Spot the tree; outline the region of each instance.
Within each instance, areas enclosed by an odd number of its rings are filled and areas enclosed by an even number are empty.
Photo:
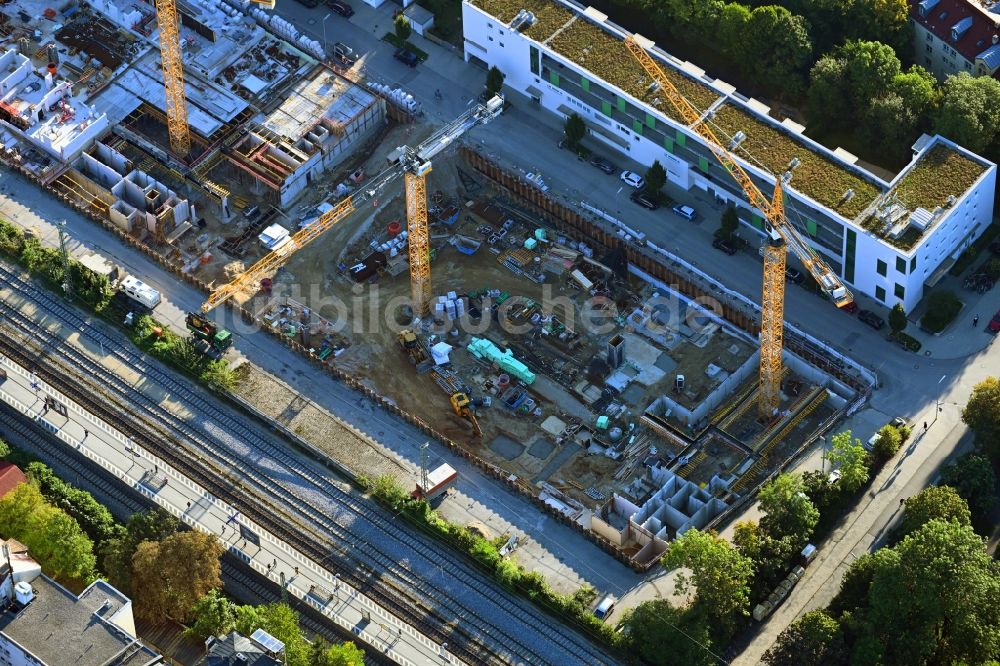
[[[945,466],[941,471],[941,483],[954,488],[960,497],[966,500],[973,515],[977,521],[986,519],[997,502],[997,497],[995,493],[996,483],[996,477],[990,461],[984,456],[973,454],[964,456]]]
[[[185,632],[199,639],[204,640],[211,636],[226,635],[236,627],[236,621],[235,604],[221,594],[218,590],[212,589],[195,603],[191,613],[193,620]]]
[[[948,77],[943,88],[941,104],[937,120],[936,131],[973,152],[983,152],[993,141],[1000,129],[1000,82],[990,77],[973,77],[965,71]]]
[[[690,608],[677,608],[664,598],[644,602],[627,612],[621,623],[628,628],[628,641],[631,648],[646,662],[655,666],[709,666],[716,663],[711,651],[713,646],[709,624],[703,615]],[[670,645],[670,650],[662,649],[664,645]]]
[[[487,98],[491,98],[502,90],[505,78],[505,76],[501,70],[496,66],[492,66],[487,73],[486,81],[485,85]]]
[[[200,374],[199,379],[210,389],[223,393],[229,392],[235,389],[238,383],[238,379],[236,373],[225,360],[212,360],[205,367]]]
[[[575,150],[579,148],[581,142],[586,134],[586,126],[581,116],[574,112],[565,120],[564,131],[565,137],[569,147]]]
[[[892,331],[896,333],[902,332],[906,328],[908,323],[905,311],[901,303],[896,303],[890,312],[888,318],[888,322]]]
[[[303,638],[298,623],[298,614],[287,605],[280,602],[257,607],[261,628],[285,644],[285,654],[287,666],[309,666],[310,660],[310,647]]]
[[[400,43],[404,43],[408,40],[412,33],[412,27],[409,20],[403,14],[399,14],[394,21],[394,32]]]
[[[744,72],[766,91],[781,96],[796,97],[802,93],[805,85],[805,74],[811,61],[812,49],[807,22],[800,16],[793,14],[782,6],[769,5],[753,8],[745,27],[745,33],[732,54]]]
[[[846,88],[850,100],[861,109],[869,105],[870,101],[883,94],[901,71],[901,64],[893,48],[881,42],[859,40],[847,42],[835,52],[845,61],[846,65],[844,72]]]
[[[11,449],[9,444],[5,440],[0,439],[0,458],[5,458],[9,457],[11,453]]]
[[[848,652],[840,625],[826,610],[819,609],[808,612],[781,632],[773,646],[763,656],[762,662],[768,666],[789,666],[814,665],[835,666],[848,663]]]
[[[360,649],[352,642],[345,642],[341,644],[330,645],[321,639],[313,641],[310,654],[310,666],[364,666],[364,651]]]
[[[112,295],[107,277],[95,272],[75,261],[71,261],[69,267],[70,278],[72,282],[74,294],[87,304],[93,307],[102,307]]]
[[[652,165],[647,169],[645,176],[646,190],[653,195],[658,197],[661,189],[666,184],[666,173],[659,161],[654,161]]]
[[[730,57],[737,56],[743,47],[743,42],[750,16],[750,8],[736,2],[729,2],[724,5],[719,17],[716,42],[720,51]]]
[[[890,91],[900,97],[907,108],[911,110],[918,122],[920,128],[928,126],[931,113],[935,112],[939,103],[941,94],[936,81],[931,73],[919,65],[913,65],[905,73],[901,73],[895,76],[890,86]]]
[[[877,652],[878,662],[886,664],[926,664],[985,663],[1000,651],[1000,607],[995,602],[1000,596],[1000,574],[995,563],[987,552],[983,541],[969,526],[934,519],[907,536],[902,542],[876,560],[868,600],[870,608],[863,626],[863,636],[869,649]]]
[[[787,573],[788,565],[796,551],[795,546],[789,538],[774,538],[761,528],[759,524],[751,520],[736,523],[732,540],[735,548],[752,562],[754,569],[754,574],[751,585],[751,600],[765,598]]]
[[[995,462],[1000,456],[1000,379],[991,376],[976,385],[962,413],[962,419],[975,434],[977,447],[985,451]]]
[[[858,438],[851,439],[851,431],[848,430],[833,436],[831,440],[831,450],[825,454],[826,459],[832,464],[835,469],[839,469],[841,473],[840,485],[848,493],[852,493],[861,488],[867,481],[869,477],[867,454]]]
[[[968,505],[958,494],[955,489],[948,486],[930,486],[905,500],[905,509],[901,530],[902,534],[909,534],[915,531],[932,520],[940,520],[946,522],[954,521],[961,525],[966,526],[971,525],[971,517]]]
[[[810,120],[825,130],[833,130],[848,125],[854,116],[854,108],[850,105],[846,92],[846,61],[828,54],[819,59],[810,71],[808,97]]]
[[[683,572],[677,574],[675,586],[677,594],[689,593],[693,585],[697,592],[695,605],[719,623],[726,635],[734,628],[736,617],[747,615],[749,610],[749,585],[753,572],[752,562],[736,550],[726,541],[713,532],[705,532],[695,529],[690,529],[669,544],[663,559],[664,566],[668,569],[683,567],[690,570],[690,574]]]
[[[878,560],[889,553],[891,549],[883,548],[873,553],[866,552],[857,557],[849,566],[843,577],[839,591],[829,606],[829,611],[835,615],[846,613],[852,613],[859,609],[866,608],[871,586]]]
[[[728,240],[735,234],[739,226],[739,221],[738,214],[734,206],[728,205],[722,215],[720,221],[720,226],[715,235],[720,238]]]
[[[116,588],[128,594],[133,592],[131,585],[133,556],[139,544],[144,541],[159,541],[177,532],[180,524],[176,518],[159,507],[130,516],[126,526],[126,533],[124,537],[112,539],[102,544],[99,550],[101,569]]]
[[[159,622],[166,618],[184,623],[190,619],[197,601],[210,591],[221,586],[221,571],[220,558],[225,549],[214,535],[193,531],[174,534],[159,541],[143,541],[138,545],[132,560],[132,588],[143,592],[135,599],[135,615],[139,618]]]
[[[916,133],[917,117],[900,96],[890,91],[871,99],[866,109],[860,114],[862,139],[889,156],[895,158],[903,155],[911,143]]]
[[[897,453],[902,444],[903,440],[900,431],[889,423],[878,430],[878,437],[874,445],[872,454],[875,459],[882,462],[888,461]]]
[[[787,537],[796,548],[800,548],[806,544],[820,518],[820,514],[805,492],[802,476],[784,472],[762,487],[758,495],[761,511],[765,514],[760,522],[762,528],[771,538],[779,539]]]

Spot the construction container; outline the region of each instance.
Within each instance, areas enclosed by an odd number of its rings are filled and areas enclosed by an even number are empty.
[[[530,250],[534,250],[537,246],[538,241],[535,239],[530,237],[525,240],[523,244],[524,248]]]

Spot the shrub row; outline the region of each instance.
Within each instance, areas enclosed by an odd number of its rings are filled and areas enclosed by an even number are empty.
[[[98,547],[112,539],[125,537],[126,532],[125,527],[116,522],[110,511],[88,492],[72,486],[61,479],[46,465],[40,462],[30,462],[25,469],[26,473],[38,486],[45,500],[73,517],[88,536]]]

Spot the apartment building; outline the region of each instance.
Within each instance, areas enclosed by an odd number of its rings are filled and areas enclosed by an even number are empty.
[[[788,220],[846,283],[890,307],[899,302],[909,312],[992,220],[996,165],[939,136],[921,138],[914,144],[912,160],[891,182],[859,166],[857,158],[843,149],[830,150],[803,135],[804,126],[772,118],[766,105],[738,93],[732,85],[711,77],[694,64],[679,60],[638,35],[676,86],[701,113],[701,122],[709,122],[765,193],[773,189],[775,174],[785,174]],[[634,59],[622,41],[628,33],[596,9],[561,0],[463,0],[464,53],[467,61],[502,69],[506,85],[529,98],[542,111],[565,117],[577,112],[585,121],[591,138],[647,166],[658,159],[672,183],[688,191],[695,188],[738,207],[746,227],[764,236],[764,221],[758,211],[750,209],[737,185],[716,161],[698,133],[678,119],[678,115]]]
[[[913,28],[914,62],[923,66],[942,81],[950,75],[964,71],[974,76],[995,76],[1000,68],[1000,3],[993,0],[910,0],[910,22]]]

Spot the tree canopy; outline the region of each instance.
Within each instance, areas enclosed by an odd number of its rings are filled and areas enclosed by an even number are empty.
[[[502,89],[505,80],[505,76],[501,70],[494,65],[489,69],[487,73],[485,85],[487,96],[491,97],[499,93]]]
[[[805,492],[805,487],[801,476],[796,474],[783,473],[762,487],[758,495],[761,511],[765,514],[760,522],[762,528],[772,537],[778,539],[788,537],[793,546],[800,548],[806,544],[820,518],[820,513]]]
[[[666,599],[655,599],[641,603],[625,615],[621,623],[628,628],[628,641],[633,650],[646,662],[655,666],[708,666],[718,663],[712,653],[714,651],[709,623],[703,615],[691,608],[677,608]],[[670,650],[662,649],[669,644]]]
[[[224,549],[216,536],[197,531],[175,533],[159,541],[143,541],[137,547],[132,559],[132,589],[143,591],[134,599],[136,617],[158,622],[168,618],[182,623],[188,621],[198,600],[212,590],[221,587],[221,559]]]
[[[849,494],[859,489],[868,481],[869,473],[867,454],[859,439],[850,437],[852,432],[848,430],[834,435],[831,439],[831,448],[825,455],[826,459],[837,469],[841,472],[840,484]]]
[[[974,152],[982,152],[994,141],[1000,128],[1000,82],[991,77],[974,77],[965,72],[949,76],[944,85],[936,127],[937,132]]]
[[[976,454],[971,454],[962,457],[943,467],[941,471],[941,484],[953,487],[961,498],[966,500],[972,515],[978,519],[986,518],[997,502],[996,490],[996,476],[989,459],[984,456]]]
[[[911,534],[932,520],[939,520],[947,522],[954,521],[961,525],[966,526],[971,525],[971,517],[968,505],[958,494],[955,489],[948,486],[931,486],[906,500],[901,530],[903,534]]]
[[[409,39],[412,33],[412,27],[408,18],[401,13],[394,20],[394,33],[400,42],[404,42]]]
[[[798,666],[811,665],[838,666],[847,663],[849,654],[840,625],[826,610],[818,609],[807,613],[787,627],[778,637],[773,646],[763,655],[762,663],[768,666]]]
[[[1000,459],[1000,379],[991,376],[976,385],[962,413],[962,419],[973,431],[976,437],[977,446],[983,449],[994,460]]]
[[[652,165],[647,169],[645,177],[646,188],[652,195],[657,196],[666,182],[666,172],[659,161],[654,161]]]
[[[572,113],[566,120],[564,126],[564,131],[565,137],[571,148],[577,149],[586,134],[586,126],[581,116],[576,113]]]

